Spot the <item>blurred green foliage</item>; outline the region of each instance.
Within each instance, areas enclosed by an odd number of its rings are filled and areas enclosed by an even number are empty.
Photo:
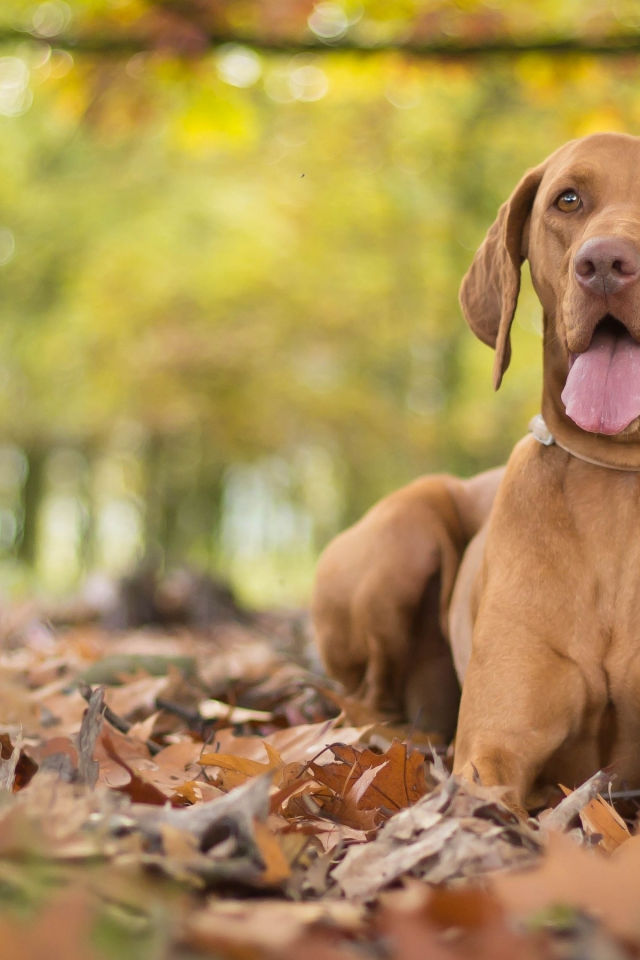
[[[94,473],[115,455],[125,475],[115,496],[131,500],[145,522],[139,543],[160,541],[169,557],[231,570],[237,579],[257,578],[244,592],[261,599],[304,595],[316,552],[337,529],[356,518],[376,499],[423,472],[445,470],[466,474],[503,462],[538,406],[540,371],[539,308],[526,282],[517,317],[512,365],[498,396],[490,388],[491,353],[466,330],[456,301],[460,280],[499,205],[525,170],[569,138],[605,129],[640,133],[640,68],[636,58],[554,57],[537,54],[469,60],[419,60],[401,52],[276,55],[228,45],[185,58],[162,50],[120,55],[69,54],[50,36],[7,43],[0,64],[0,426],[5,443],[27,452],[32,486],[22,477],[26,497],[37,503],[52,478],[38,478],[36,466],[58,450],[77,452],[89,470],[65,488],[83,503],[76,570],[97,563],[90,518],[99,499]],[[439,4],[453,13],[502,11],[529,29],[568,29],[585,5],[564,0],[553,3]],[[71,25],[118,20],[131,32],[150,4],[93,0],[67,7]],[[242,503],[249,514],[256,482],[272,527],[285,524],[287,535],[258,538],[256,550],[243,551]],[[6,507],[19,518],[4,548],[33,562],[41,533],[6,491]],[[429,3],[367,4],[365,15],[399,23]],[[2,5],[7,24],[46,6],[13,2]],[[246,558],[279,553],[287,557],[259,576]],[[240,513],[231,529],[224,511]]]

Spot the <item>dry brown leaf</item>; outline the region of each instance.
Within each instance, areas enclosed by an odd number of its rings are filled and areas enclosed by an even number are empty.
[[[379,922],[387,942],[392,944],[394,960],[418,960],[423,957],[432,960],[541,960],[549,955],[507,923],[500,905],[483,890],[452,890],[442,889],[417,891],[414,886],[409,897],[387,898]],[[453,929],[456,934],[454,938],[441,936]]]
[[[38,766],[29,754],[33,750],[34,744],[31,738],[25,741],[20,727],[6,727],[0,734],[0,767],[2,774],[2,786],[15,792],[26,787],[38,770]]]
[[[149,676],[144,676],[138,679],[128,682],[118,687],[109,687],[105,696],[105,702],[118,716],[126,718],[141,710],[154,711],[156,698],[166,691],[171,682],[168,676],[155,677]]]
[[[369,835],[366,831],[346,827],[340,824],[319,823],[316,827],[315,836],[322,846],[324,852],[328,852],[338,845],[349,841],[355,843],[364,843]]]
[[[280,756],[268,742],[261,740],[268,757],[267,762],[260,762],[242,757],[219,753],[203,753],[199,758],[200,765],[217,767],[222,770],[230,770],[246,777],[258,776],[268,771],[276,769],[283,764]]]
[[[77,769],[78,755],[77,746],[67,737],[59,736],[54,736],[36,748],[29,748],[29,755],[36,761],[40,767],[51,767],[51,763],[59,756],[64,756],[68,757],[70,771]]]
[[[144,742],[134,737],[121,733],[106,723],[96,744],[94,755],[100,764],[98,784],[115,789],[120,789],[126,786],[131,780],[131,771],[128,765],[137,762],[142,759],[150,760],[150,754],[148,748]]]
[[[14,789],[14,784],[16,777],[16,770],[21,753],[22,739],[22,734],[20,730],[16,734],[14,744],[10,754],[6,759],[0,759],[0,790],[11,791]]]
[[[623,843],[630,839],[631,835],[625,822],[614,809],[601,795],[597,795],[580,811],[580,818],[586,833],[590,836],[596,834],[601,836],[598,846],[609,854]],[[573,792],[560,785],[566,797]]]
[[[227,754],[213,753],[205,753],[200,757],[199,762],[202,766],[208,766],[218,771],[215,781],[221,788],[227,791],[245,783],[249,778],[277,770],[283,767],[281,757],[269,743],[261,741],[268,758],[267,762],[260,762],[242,757]]]
[[[104,845],[104,838],[95,831],[86,831],[87,823],[101,817],[101,812],[110,807],[109,798],[91,791],[85,787],[61,781],[56,773],[40,769],[31,781],[28,788],[15,795],[0,815],[0,853],[3,858],[10,857],[17,859],[25,855],[50,858],[79,859],[98,856]]]
[[[222,753],[245,757],[249,759],[262,760],[264,756],[263,744],[267,743],[279,753],[283,762],[307,762],[318,758],[320,763],[328,746],[338,741],[344,744],[356,744],[366,735],[368,727],[343,727],[336,729],[336,719],[315,724],[303,724],[280,730],[263,737],[235,737],[231,729],[220,730],[216,735],[216,744]],[[331,755],[327,754],[325,759],[330,760]]]
[[[192,768],[200,769],[200,757],[203,750],[203,743],[195,741],[188,737],[184,738],[165,747],[156,754],[154,758],[155,762],[161,766],[168,764],[174,767],[181,768],[186,772],[190,772]],[[128,733],[131,735],[132,731]]]
[[[194,914],[187,920],[186,937],[188,945],[195,950],[209,951],[230,958],[251,958],[274,954],[294,944],[304,936],[304,946],[294,954],[299,958],[306,957],[310,933],[323,926],[333,931],[340,930],[353,934],[363,926],[364,914],[362,908],[340,901],[324,901],[320,903],[301,903],[229,901],[213,901],[204,909]]]
[[[391,832],[385,835],[385,827],[378,840],[367,844],[349,847],[345,858],[334,871],[333,875],[347,897],[369,899],[394,880],[409,872],[422,861],[439,853],[443,846],[459,829],[459,824],[454,820],[445,820],[435,814],[433,823],[425,829],[421,836],[411,843],[396,843]]]
[[[45,740],[52,734],[62,736],[68,736],[78,732],[87,704],[76,688],[72,692],[64,693],[57,691],[41,698],[34,697],[34,705],[38,710],[40,730]],[[47,726],[43,728],[42,724],[45,716],[47,720]],[[43,692],[41,691],[34,691],[34,695]]]
[[[241,678],[247,681],[254,679],[258,680],[269,674],[281,661],[281,657],[275,653],[272,645],[262,640],[247,642],[246,633],[241,634],[233,627],[228,627],[225,631],[226,637],[219,632],[217,638],[221,652],[212,653],[209,645],[208,655],[198,658],[198,672],[207,687],[213,688]]]
[[[39,711],[38,706],[26,694],[24,687],[6,678],[0,678],[0,724],[4,726],[18,724],[22,725],[27,729],[32,729],[36,725]]]
[[[114,788],[128,794],[134,802],[140,803],[164,805],[168,796],[153,782],[153,777],[148,776],[148,771],[139,768],[141,762],[152,764],[152,760],[144,761],[137,760],[135,768],[133,765],[134,761],[124,759],[119,753],[114,739],[109,731],[104,731],[101,737],[101,744],[110,760],[123,769],[128,776],[128,780]],[[113,787],[113,782],[108,784]]]
[[[407,754],[407,745],[394,741],[388,751],[381,755],[369,749],[360,750],[356,747],[339,744],[332,745],[329,749],[339,763],[311,764],[311,771],[314,779],[330,788],[335,796],[322,807],[343,823],[362,829],[373,829],[368,824],[376,825],[398,810],[411,805],[428,792],[424,774],[424,758],[418,753]],[[366,810],[374,813],[374,820],[360,816]]]
[[[636,943],[640,943],[640,844],[635,843],[633,838],[620,846],[609,859],[596,852],[580,848],[569,837],[551,833],[544,858],[538,868],[522,873],[496,875],[492,880],[492,886],[500,900],[508,910],[518,916],[527,917],[559,905],[582,910],[600,920],[616,935]]]
[[[256,820],[253,826],[255,840],[264,864],[264,871],[262,880],[265,885],[279,885],[291,875],[290,867],[277,838],[270,829],[268,825]]]
[[[151,758],[146,747],[129,734],[125,735],[110,731],[102,744],[106,760],[112,762],[110,767],[101,754],[101,775],[104,783],[114,789],[124,790],[137,802],[159,803],[169,799],[172,803],[192,803],[202,799],[201,785],[204,789],[206,784],[196,784],[195,781],[200,772],[200,764],[189,763],[202,747],[190,741],[183,744],[173,744]],[[143,795],[149,799],[143,800]]]
[[[287,816],[292,817],[302,815],[299,805],[294,808],[291,804],[294,799],[305,795],[310,796],[317,794],[326,794],[326,787],[313,780],[302,777],[289,778],[282,776],[280,780],[281,786],[270,797],[270,808],[273,813],[281,813]],[[302,816],[307,811],[303,807]]]
[[[132,724],[128,731],[128,735],[135,737],[140,740],[145,741],[149,740],[153,733],[160,712],[158,711],[149,715],[145,720]]]
[[[362,845],[351,846],[343,859],[332,873],[346,896],[370,899],[391,882],[410,872],[436,883],[464,876],[480,874],[536,858],[538,844],[535,834],[526,826],[517,822],[513,814],[495,798],[495,788],[486,788],[452,776],[431,793],[421,798],[417,803],[398,812],[385,823],[374,840]]]
[[[207,786],[192,780],[184,782],[174,790],[169,799],[176,803],[183,802],[186,804],[193,804],[203,800],[203,796],[202,787]]]
[[[569,792],[556,807],[543,811],[539,819],[544,830],[564,831],[589,802],[597,796],[611,781],[611,775],[604,770],[600,770],[573,791]]]

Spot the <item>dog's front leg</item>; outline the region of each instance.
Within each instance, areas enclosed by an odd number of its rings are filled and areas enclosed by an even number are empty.
[[[473,634],[470,660],[463,684],[455,753],[454,771],[472,779],[477,776],[484,785],[508,787],[507,803],[523,816],[528,792],[542,773],[573,787],[597,770],[600,762],[598,738],[600,719],[607,702],[606,679],[599,663],[599,627],[593,601],[595,581],[587,563],[588,551],[571,511],[572,499],[567,497],[567,454],[556,448],[546,449],[529,438],[520,442],[512,454],[488,524],[484,553],[474,583]]]
[[[583,763],[594,772],[598,766],[597,742],[583,741],[579,735],[589,698],[585,680],[577,664],[558,649],[555,637],[545,635],[542,623],[536,624],[536,617],[522,617],[522,608],[493,604],[491,596],[484,596],[474,633],[473,652],[463,687],[456,745],[454,772],[487,785],[506,787],[505,801],[519,816],[526,817],[526,796],[548,761],[567,741],[581,739],[580,749]],[[560,633],[564,625],[557,623]]]

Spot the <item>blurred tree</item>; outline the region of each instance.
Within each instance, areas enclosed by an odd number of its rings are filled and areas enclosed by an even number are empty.
[[[156,23],[206,19],[204,33],[258,31],[261,38],[321,38],[322,18],[355,17],[355,5],[291,3],[283,16],[280,4],[160,3],[45,0],[36,6],[15,2],[2,7],[7,29],[31,30],[31,40],[8,43],[0,60],[0,293],[0,431],[29,456],[21,556],[33,560],[39,527],[32,504],[41,498],[47,450],[69,446],[95,462],[114,449],[124,479],[109,488],[145,513],[145,542],[161,545],[170,561],[187,557],[202,565],[230,564],[221,543],[232,528],[222,514],[232,500],[228,484],[254,489],[234,465],[257,465],[266,478],[254,498],[266,498],[301,550],[310,559],[328,537],[385,493],[424,471],[450,469],[464,474],[501,462],[537,408],[539,388],[539,308],[526,283],[519,308],[512,368],[498,397],[490,389],[491,354],[464,327],[457,304],[458,283],[495,212],[523,171],[568,138],[605,128],[638,132],[640,105],[637,58],[560,57],[535,54],[480,60],[420,60],[399,52],[261,55],[249,46],[171,48]],[[366,4],[349,37],[413,37],[536,36],[567,31],[580,13],[583,33],[605,39],[633,27],[627,7],[562,3],[499,4]],[[100,493],[84,482],[81,550],[87,562],[98,555]],[[78,36],[80,46],[118,29],[122,48],[105,56],[65,51],[57,38]],[[121,37],[154,49],[133,53]],[[304,571],[289,594],[308,584],[308,565]],[[283,486],[277,464],[285,464],[289,478]]]

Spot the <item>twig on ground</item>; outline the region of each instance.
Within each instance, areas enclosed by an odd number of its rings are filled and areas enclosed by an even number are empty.
[[[103,712],[103,716],[109,724],[121,733],[128,734],[133,725],[115,713],[110,707],[105,705]],[[82,682],[78,684],[78,689],[83,698],[90,704],[93,690],[89,684]],[[144,742],[152,756],[156,755],[163,749],[162,746],[147,738]]]

